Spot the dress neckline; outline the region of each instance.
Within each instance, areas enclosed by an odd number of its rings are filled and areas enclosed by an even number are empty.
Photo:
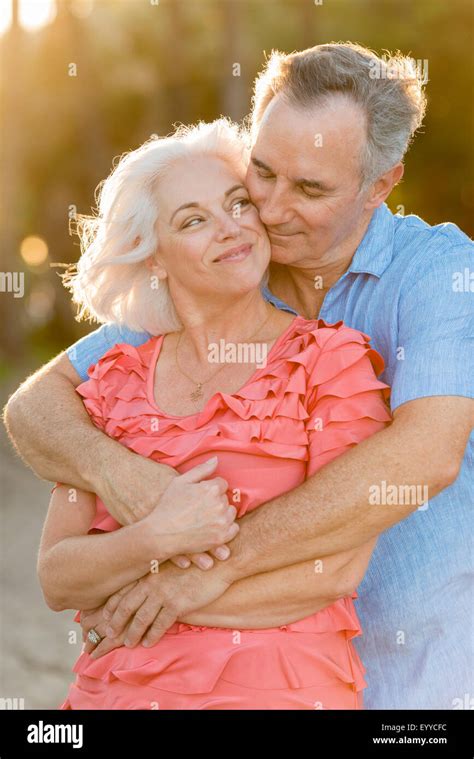
[[[176,419],[190,419],[198,416],[205,412],[209,405],[219,394],[223,395],[227,395],[231,397],[240,393],[249,385],[254,382],[260,373],[266,371],[268,365],[268,361],[272,355],[280,346],[286,336],[295,325],[295,323],[303,318],[297,314],[275,341],[267,355],[267,365],[255,371],[245,383],[245,384],[231,394],[218,391],[211,396],[207,401],[204,407],[200,410],[191,414],[183,415],[172,414],[161,409],[156,402],[154,394],[154,385],[156,369],[165,335],[159,335],[152,339],[156,340],[155,346],[153,351],[147,373],[146,388],[147,401],[153,408],[157,412],[164,417]]]

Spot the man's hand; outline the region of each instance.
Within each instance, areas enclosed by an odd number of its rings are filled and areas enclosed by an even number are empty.
[[[132,587],[128,586],[109,598],[103,610],[106,625],[105,634],[110,641],[105,646],[103,640],[96,649],[96,654],[102,654],[120,644],[116,640],[123,640],[124,645],[135,647],[145,635],[142,645],[149,646],[156,644],[177,619],[193,611],[206,606],[219,597],[231,586],[218,572],[203,573],[194,566],[184,572],[167,562],[161,565],[158,573],[150,573],[140,580]],[[94,625],[100,635],[103,632]]]

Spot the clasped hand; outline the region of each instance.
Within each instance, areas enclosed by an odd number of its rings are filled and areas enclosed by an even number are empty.
[[[159,571],[155,573],[151,572],[137,581],[126,586],[110,597],[104,605],[95,609],[81,611],[80,622],[83,630],[84,652],[91,653],[92,658],[98,658],[120,646],[134,647],[140,643],[147,647],[155,645],[175,622],[194,611],[208,605],[223,594],[231,584],[217,571],[204,572],[193,566],[185,570],[179,569],[168,560],[159,566]],[[91,628],[95,629],[103,639],[97,646],[87,639],[87,634]]]

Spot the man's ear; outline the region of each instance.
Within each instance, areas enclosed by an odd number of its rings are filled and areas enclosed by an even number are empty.
[[[397,164],[384,174],[373,184],[366,201],[365,207],[366,209],[377,208],[382,204],[391,192],[394,186],[400,182],[404,173],[404,164],[400,162]]]

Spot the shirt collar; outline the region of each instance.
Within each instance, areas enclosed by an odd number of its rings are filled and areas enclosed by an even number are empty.
[[[286,311],[295,315],[297,315],[297,312],[276,296],[268,289],[268,286],[264,285],[261,289],[262,294],[265,300],[269,302],[275,306],[280,310]]]
[[[374,212],[365,234],[354,255],[347,272],[356,273],[367,273],[380,277],[391,262],[393,254],[394,228],[394,218],[386,203],[382,203]]]

